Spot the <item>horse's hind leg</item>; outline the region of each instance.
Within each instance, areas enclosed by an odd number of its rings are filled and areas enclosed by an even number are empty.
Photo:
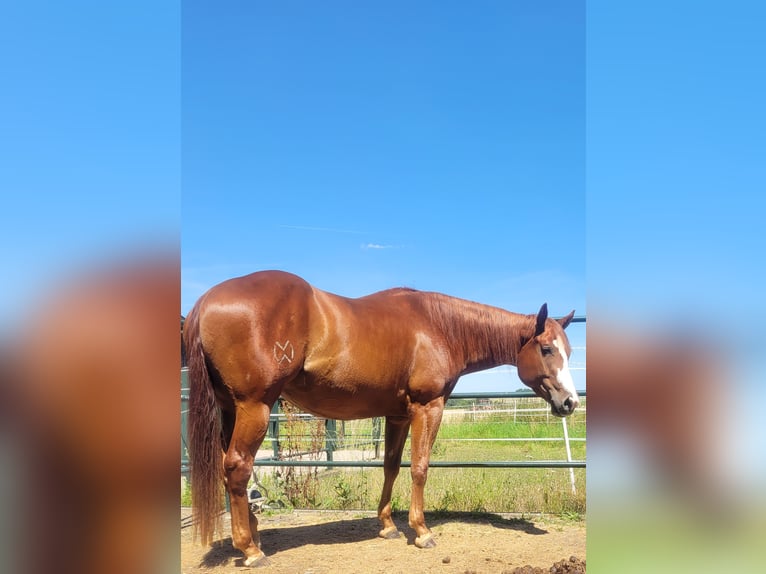
[[[225,464],[225,458],[234,432],[235,416],[233,410],[222,409],[221,412],[223,438],[222,463]],[[258,540],[257,519],[251,510],[249,513],[249,521],[253,540],[259,545]],[[226,484],[226,477],[223,478]]]
[[[269,404],[253,401],[236,404],[236,420],[230,442],[224,460],[224,465],[226,484],[230,498],[232,539],[234,547],[245,553],[245,566],[259,566],[268,564],[265,554],[260,550],[260,543],[257,528],[257,520],[250,510],[247,494],[247,485],[253,470],[254,456],[266,433],[271,408]]]
[[[385,427],[384,480],[384,484],[378,509],[378,516],[382,524],[382,529],[378,535],[384,538],[399,538],[399,532],[392,519],[391,496],[394,482],[398,475],[401,463],[402,453],[409,429],[409,420],[405,418],[400,419],[387,417]]]

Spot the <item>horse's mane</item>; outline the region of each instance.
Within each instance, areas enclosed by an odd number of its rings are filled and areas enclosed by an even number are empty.
[[[515,364],[518,353],[521,347],[521,340],[534,325],[534,317],[510,312],[503,309],[441,294],[423,292],[423,305],[430,319],[444,336],[451,348],[463,348],[467,357],[485,357],[490,361],[497,364],[510,363]]]

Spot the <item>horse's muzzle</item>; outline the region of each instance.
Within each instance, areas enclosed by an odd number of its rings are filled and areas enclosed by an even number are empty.
[[[551,401],[551,408],[552,414],[562,417],[568,416],[572,414],[579,404],[579,400],[575,397],[569,396],[562,403],[558,403],[555,401]]]

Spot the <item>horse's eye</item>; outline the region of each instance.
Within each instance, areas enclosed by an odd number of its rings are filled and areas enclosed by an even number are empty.
[[[552,355],[553,353],[552,347],[548,346],[543,346],[541,347],[542,355],[545,356]]]

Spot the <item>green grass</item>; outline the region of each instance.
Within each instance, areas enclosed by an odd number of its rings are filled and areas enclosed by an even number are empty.
[[[183,482],[181,492],[181,507],[189,507],[192,505],[191,494],[190,482],[188,480]]]
[[[559,514],[573,520],[585,514],[585,469],[574,469],[576,493],[572,494],[569,469],[491,468],[486,469],[440,468],[431,467],[425,492],[425,510],[438,511],[542,513]],[[549,423],[537,420],[512,422],[505,416],[492,415],[480,420],[445,421],[441,428],[431,456],[432,461],[497,461],[566,460],[564,441],[537,442],[495,441],[462,441],[458,439],[521,437],[563,437],[563,430],[558,418]],[[282,502],[292,507],[307,508],[376,510],[383,482],[383,470],[379,468],[357,469],[319,469],[310,499],[295,495],[288,500],[281,496]],[[394,510],[407,510],[410,504],[411,482],[409,468],[401,469],[393,491],[392,504]],[[585,437],[585,419],[569,419],[568,426],[570,438]],[[272,492],[280,492],[279,478],[263,472],[259,480]],[[584,460],[586,456],[585,441],[572,441],[571,446],[573,460]],[[410,448],[408,440],[403,458],[410,460]]]
[[[580,520],[586,512],[586,469],[574,469],[576,493],[572,493],[569,469],[499,468],[431,468],[429,472],[425,493],[425,510],[434,511],[537,513],[557,514],[568,520]],[[512,413],[488,413],[478,411],[445,418],[432,451],[431,461],[505,461],[566,460],[564,441],[493,441],[484,439],[515,437],[520,438],[564,438],[561,420],[546,413],[519,413],[514,422]],[[278,468],[276,473],[256,470],[262,489],[274,507],[358,510],[376,510],[383,484],[383,468],[350,469],[300,468]],[[323,449],[324,428],[316,423],[297,421],[292,424],[292,436],[288,439],[286,429],[281,430],[284,452]],[[369,420],[338,423],[339,448],[365,449],[367,458],[372,458],[373,423]],[[411,484],[409,467],[401,470],[393,490],[392,504],[394,511],[406,511],[410,506]],[[566,420],[570,438],[584,438],[586,434],[585,412],[578,411]],[[586,445],[583,441],[571,441],[573,460],[586,460]],[[538,408],[543,402],[532,399],[528,402],[518,401],[519,408]],[[409,439],[402,459],[410,460]],[[508,404],[493,404],[493,408],[508,408]]]
[[[425,510],[445,511],[537,513],[561,514],[572,520],[585,513],[585,469],[574,469],[577,494],[572,494],[568,469],[487,469],[431,468],[425,491]],[[285,500],[284,496],[277,497],[285,506],[299,508],[376,510],[383,483],[383,469],[376,468],[359,470],[320,470],[317,475],[317,488],[310,501],[299,498]],[[393,510],[407,510],[410,504],[411,488],[410,474],[406,468],[400,472],[392,496]],[[259,479],[272,493],[279,492],[273,476],[265,475]]]

